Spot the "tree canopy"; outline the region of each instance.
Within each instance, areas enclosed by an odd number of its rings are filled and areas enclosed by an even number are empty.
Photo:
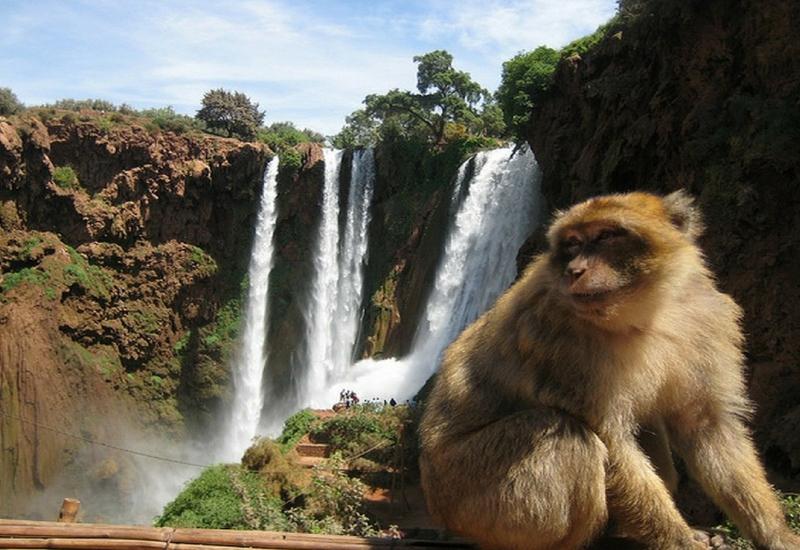
[[[503,63],[501,83],[496,93],[497,99],[504,115],[505,122],[516,136],[524,139],[524,131],[529,121],[534,106],[540,99],[549,87],[557,64],[561,56],[560,52],[545,46],[541,46],[532,51],[522,53]]]
[[[12,115],[24,109],[24,106],[10,88],[0,88],[0,115]]]
[[[448,125],[457,125],[463,133],[473,132],[485,135],[490,127],[492,132],[496,131],[498,122],[502,127],[502,119],[498,118],[496,109],[488,92],[470,77],[469,73],[453,68],[453,56],[445,50],[436,50],[413,58],[418,65],[416,91],[394,89],[384,94],[370,94],[364,100],[365,108],[354,112],[347,118],[345,128],[332,140],[335,146],[371,145],[381,136],[394,134],[423,136],[437,146],[446,140]]]
[[[196,118],[203,121],[209,130],[225,133],[225,135],[239,137],[246,140],[253,140],[264,119],[265,113],[258,110],[258,103],[253,103],[248,96],[241,92],[229,91],[220,88],[206,92],[202,100],[202,108],[196,113]]]

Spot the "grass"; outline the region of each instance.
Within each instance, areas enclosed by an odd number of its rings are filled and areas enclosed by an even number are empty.
[[[53,180],[57,185],[63,189],[76,190],[80,188],[80,184],[76,173],[71,166],[62,166],[54,168],[53,174]]]
[[[0,285],[0,293],[5,294],[22,285],[29,285],[41,287],[48,299],[56,299],[55,288],[52,288],[50,274],[37,268],[24,268],[19,271],[5,274]]]
[[[77,284],[84,288],[88,293],[94,297],[108,300],[111,295],[111,288],[113,288],[113,279],[102,268],[92,265],[71,246],[67,246],[67,250],[70,258],[70,263],[64,269],[65,282],[69,285],[72,284]]]

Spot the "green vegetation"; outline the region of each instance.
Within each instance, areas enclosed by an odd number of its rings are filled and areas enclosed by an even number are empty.
[[[205,123],[209,131],[232,137],[238,137],[245,140],[253,140],[264,118],[264,112],[258,110],[258,104],[253,102],[243,93],[234,91],[230,92],[220,88],[206,92],[202,100],[202,108],[196,113],[196,118]]]
[[[219,465],[206,469],[166,506],[161,516],[156,518],[155,525],[176,527],[273,530],[333,534],[370,535],[378,531],[363,511],[363,496],[366,490],[364,483],[340,471],[341,462],[334,462],[327,468],[315,467],[310,482],[300,482],[301,472],[283,459],[281,467],[295,477],[295,481],[275,482],[275,465],[256,470],[236,465]],[[271,453],[272,463],[282,454],[278,451],[277,455]],[[288,493],[284,490],[288,487],[292,490]]]
[[[318,419],[314,413],[309,409],[304,409],[289,417],[285,422],[282,432],[277,441],[283,449],[287,451],[295,446],[302,436],[310,432]]]
[[[261,485],[259,475],[238,466],[216,465],[203,471],[199,477],[194,480],[171,502],[166,506],[162,515],[156,518],[155,525],[160,526],[226,529],[279,529],[286,530],[288,524],[282,516],[279,500],[269,496]]]
[[[289,148],[280,153],[279,160],[279,173],[281,180],[295,176],[302,165],[302,155],[295,149]]]
[[[795,531],[800,533],[800,494],[786,494],[780,495],[788,525]],[[733,523],[728,520],[726,522],[718,526],[714,530],[724,535],[734,550],[754,550],[755,546],[749,541],[743,537]]]
[[[384,94],[370,94],[364,100],[365,108],[356,111],[347,117],[345,127],[330,140],[338,148],[374,146],[378,141],[389,139],[420,139],[439,148],[452,139],[472,134],[501,136],[504,130],[495,106],[488,92],[472,79],[468,73],[456,69],[452,66],[453,56],[445,50],[436,50],[413,58],[417,65],[417,92],[394,89]]]
[[[66,246],[71,262],[64,269],[65,282],[69,285],[74,284],[78,284],[94,297],[109,300],[113,286],[113,279],[100,267],[89,264],[87,260],[72,247]]]
[[[386,448],[397,443],[403,418],[398,417],[397,412],[404,409],[385,407],[379,408],[368,404],[353,407],[336,415],[313,427],[311,432],[312,438],[316,441],[323,441],[329,444],[334,452],[341,451],[344,456],[354,456],[368,451]]]
[[[545,46],[541,46],[531,51],[521,53],[503,63],[501,82],[495,96],[502,110],[505,123],[518,141],[525,140],[525,130],[529,123],[532,112],[546,94],[552,84],[556,67],[560,60],[577,55],[582,55],[599,44],[620,19],[614,17],[591,34],[573,41],[559,51]]]
[[[36,268],[24,268],[16,272],[8,273],[4,274],[2,280],[0,280],[0,291],[6,293],[23,284],[27,284],[39,286],[44,286],[49,282],[50,278],[49,274]]]
[[[316,143],[324,143],[325,137],[317,132],[307,128],[300,130],[291,122],[287,121],[285,122],[276,122],[268,126],[258,130],[256,136],[257,141],[267,144],[272,150],[280,153],[301,143],[311,142]]]
[[[24,109],[24,105],[19,101],[17,97],[10,88],[2,87],[0,90],[0,115],[4,116],[16,114]]]
[[[151,124],[158,129],[173,132],[177,134],[182,134],[194,131],[201,132],[207,130],[203,121],[193,117],[176,113],[171,106],[161,108],[146,109],[136,112],[137,116],[143,117],[149,119]]]
[[[414,434],[414,428],[407,425],[413,420],[414,412],[407,407],[383,407],[367,404],[351,408],[322,421],[310,410],[300,411],[286,421],[283,432],[277,441],[261,437],[244,453],[241,465],[215,466],[206,470],[185,488],[156,521],[157,526],[246,529],[268,529],[326,534],[371,535],[378,533],[378,526],[366,513],[364,496],[368,488],[362,477],[379,478],[364,467],[366,463],[379,464],[371,472],[384,472],[383,483],[389,483],[384,474],[400,469],[396,460],[402,450],[406,452],[405,469],[416,471],[416,451],[416,445],[402,446],[404,430]],[[310,472],[298,464],[294,444],[306,434],[327,439],[336,450],[329,459],[313,468]],[[360,456],[374,447],[376,441],[385,445],[386,461],[378,463]]]
[[[201,330],[203,345],[207,347],[218,347],[225,343],[233,341],[238,335],[241,321],[242,303],[243,305],[242,296],[237,296],[224,303],[219,309],[213,324]]]
[[[511,128],[517,138],[524,139],[524,130],[529,122],[532,110],[551,85],[553,73],[560,58],[560,53],[548,47],[542,46],[532,51],[519,54],[503,64],[501,83],[496,95],[504,114],[506,124]]]
[[[73,168],[70,166],[62,166],[58,167],[55,167],[53,173],[53,181],[60,187],[64,189],[73,190],[79,189],[80,185],[77,175]]]

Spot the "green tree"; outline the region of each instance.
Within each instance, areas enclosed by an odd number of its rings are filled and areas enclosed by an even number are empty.
[[[488,92],[472,79],[469,73],[457,70],[452,66],[453,56],[444,50],[436,50],[413,58],[414,62],[418,63],[417,74],[417,93],[395,89],[385,94],[371,94],[364,99],[366,114],[381,121],[396,117],[395,123],[408,128],[420,125],[426,130],[433,143],[440,145],[443,141],[446,125],[450,122],[456,122],[469,126],[478,118],[477,105],[488,96]]]
[[[373,146],[377,143],[379,136],[379,121],[374,117],[369,114],[363,108],[355,111],[346,117],[346,124],[339,133],[331,138],[331,142],[334,147],[341,149]]]
[[[221,88],[206,92],[202,100],[202,108],[196,113],[196,118],[204,122],[209,130],[221,132],[226,135],[239,137],[246,140],[253,140],[266,114],[258,109],[258,103],[254,103],[243,93],[234,91],[230,92]]]
[[[524,133],[534,107],[551,85],[554,71],[560,58],[560,51],[542,46],[530,52],[523,52],[503,64],[501,83],[496,93],[496,97],[503,112],[506,123],[517,138],[524,138]]]
[[[19,101],[17,97],[10,88],[0,88],[0,115],[12,115],[24,109],[24,105]]]
[[[307,128],[300,130],[290,121],[283,122],[274,122],[270,126],[261,128],[257,132],[256,140],[268,144],[272,150],[280,153],[287,149],[306,142],[321,143],[325,142],[325,136],[313,130]]]

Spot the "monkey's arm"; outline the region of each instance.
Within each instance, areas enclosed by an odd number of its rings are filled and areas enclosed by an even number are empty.
[[[674,416],[669,423],[671,438],[676,451],[684,458],[690,473],[702,486],[715,502],[744,533],[761,547],[773,550],[800,549],[800,537],[792,533],[785,523],[781,505],[768,481],[758,458],[748,430],[738,416],[729,412],[719,412],[715,407],[705,406],[699,410],[688,408],[682,414]]]
[[[670,550],[707,547],[693,539],[693,532],[676,508],[666,486],[654,469],[647,457],[639,447],[633,435],[625,434],[605,438],[601,436],[607,446],[609,458],[606,481],[608,504],[610,515],[621,527],[623,535],[635,538],[661,550]]]

